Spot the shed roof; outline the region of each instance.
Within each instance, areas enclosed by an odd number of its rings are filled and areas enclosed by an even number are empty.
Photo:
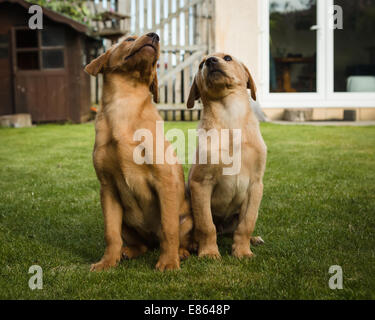
[[[86,34],[88,33],[88,27],[85,25],[70,18],[66,16],[51,10],[44,7],[42,7],[43,9],[43,15],[47,16],[47,17],[56,22],[64,24],[69,26],[78,32]],[[33,4],[24,0],[0,0],[0,4],[5,3],[15,3],[20,5],[27,9],[31,6],[33,5]]]

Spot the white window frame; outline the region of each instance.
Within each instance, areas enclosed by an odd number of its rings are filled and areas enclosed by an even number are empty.
[[[330,9],[334,5],[334,0],[317,0],[317,93],[270,93],[269,50],[270,33],[269,26],[269,0],[257,0],[259,11],[259,28],[260,32],[259,43],[259,55],[260,73],[259,94],[263,108],[352,108],[375,107],[375,93],[354,93],[346,92],[340,93],[334,92],[334,30],[329,27],[329,19]]]

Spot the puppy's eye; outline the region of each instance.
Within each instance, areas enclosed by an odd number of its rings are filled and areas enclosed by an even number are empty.
[[[227,56],[224,57],[224,60],[228,62],[233,60],[232,59],[231,57],[227,55]]]
[[[135,38],[128,38],[124,41],[128,42],[132,42],[135,41]]]
[[[204,61],[203,60],[199,66],[200,71],[202,69],[204,65]]]

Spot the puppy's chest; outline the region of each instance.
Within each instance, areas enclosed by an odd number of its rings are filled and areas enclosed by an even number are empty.
[[[214,190],[212,197],[212,211],[214,215],[223,216],[229,216],[233,214],[238,213],[243,203],[247,199],[250,182],[250,177],[247,175],[239,175],[235,176],[223,176],[218,182]]]
[[[122,146],[115,142],[110,140],[105,144],[100,145],[96,144],[94,149],[93,158],[95,168],[97,172],[101,173],[105,175],[113,175],[118,174],[122,167],[123,168],[129,167],[133,164],[128,160],[132,158],[132,153],[131,149],[125,144]]]
[[[237,128],[242,127],[243,120],[248,116],[248,107],[242,103],[234,101],[230,105],[226,106],[222,106],[218,108],[214,111],[215,115],[215,118],[223,125],[228,128]]]
[[[100,159],[100,163],[96,165],[99,179],[102,183],[109,183],[115,187],[125,212],[125,220],[128,225],[136,229],[153,231],[152,225],[157,225],[154,221],[154,217],[150,212],[149,208],[154,208],[155,196],[148,183],[148,178],[149,172],[146,167],[135,165],[130,158],[124,156],[124,152],[120,155],[117,149],[113,147],[109,147],[97,152],[95,157]]]

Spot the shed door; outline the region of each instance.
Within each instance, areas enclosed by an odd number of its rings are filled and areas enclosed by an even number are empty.
[[[23,28],[14,28],[13,32],[14,44],[14,67],[15,107],[16,113],[30,113],[34,122],[68,120],[68,109],[67,82],[65,46],[65,33],[63,28],[47,27],[40,31]]]
[[[0,77],[1,81],[0,88],[0,115],[11,114],[13,113],[13,96],[12,77],[11,68],[10,37],[8,33],[0,34]]]

